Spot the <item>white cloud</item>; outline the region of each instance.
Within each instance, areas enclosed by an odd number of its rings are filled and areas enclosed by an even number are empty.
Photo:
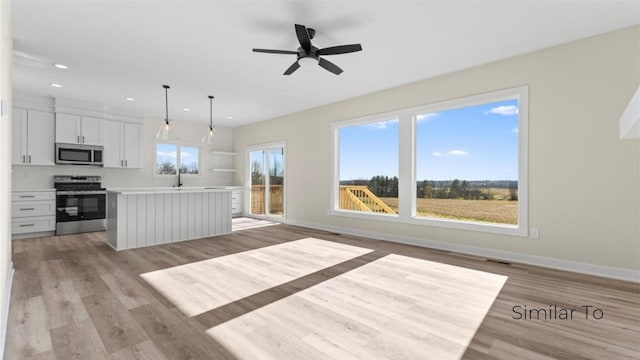
[[[193,155],[187,152],[181,152],[181,157],[190,157]]]
[[[166,152],[158,151],[157,154],[157,156],[164,156],[174,158],[178,157],[177,156],[177,152]]]
[[[443,154],[439,152],[433,152],[432,155],[436,157],[441,157]]]
[[[465,156],[469,154],[466,151],[462,150],[452,150],[448,152],[449,155],[460,156]]]
[[[506,106],[501,106],[495,107],[491,109],[486,113],[489,114],[495,114],[499,115],[508,116],[517,115],[518,113],[518,107],[514,105],[508,105]]]
[[[390,120],[373,123],[366,125],[367,127],[378,130],[379,129],[386,129],[388,125],[396,123],[398,123],[398,119],[394,119]]]
[[[417,116],[416,119],[416,120],[418,123],[427,121],[439,115],[439,113],[429,113],[427,114],[422,114]]]
[[[513,128],[512,131],[514,133],[519,133],[519,129],[517,128]]]

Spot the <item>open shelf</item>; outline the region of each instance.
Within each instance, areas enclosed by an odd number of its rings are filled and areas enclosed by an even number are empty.
[[[223,155],[234,156],[237,154],[234,152],[216,151],[215,150],[210,152],[213,155]]]

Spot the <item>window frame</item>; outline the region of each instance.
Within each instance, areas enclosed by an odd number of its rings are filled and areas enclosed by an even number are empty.
[[[332,170],[331,203],[326,215],[341,216],[427,226],[524,237],[528,237],[528,85],[511,88],[442,101],[353,119],[339,121],[332,123]],[[514,225],[421,217],[416,215],[417,190],[415,185],[417,181],[416,168],[417,164],[416,147],[417,138],[416,123],[419,115],[478,105],[518,98],[518,224]],[[399,122],[399,175],[398,214],[394,215],[348,211],[338,209],[340,149],[339,130],[344,127],[392,119],[397,118]]]
[[[202,176],[203,172],[202,161],[202,148],[201,144],[195,144],[183,143],[174,141],[170,141],[154,140],[153,145],[154,150],[153,153],[153,161],[154,167],[152,171],[154,176],[158,177],[177,176],[177,172],[174,174],[158,174],[157,169],[157,148],[158,144],[176,145],[176,161],[177,169],[179,169],[181,164],[180,160],[181,150],[182,147],[192,147],[198,149],[198,174],[183,173],[179,173],[181,177],[198,177]]]

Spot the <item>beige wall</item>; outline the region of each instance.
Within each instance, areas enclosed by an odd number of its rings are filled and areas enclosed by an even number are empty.
[[[101,175],[103,179],[103,186],[110,188],[137,187],[159,187],[172,186],[176,184],[176,176],[161,177],[154,175],[154,154],[155,148],[154,137],[160,125],[165,121],[161,118],[145,117],[143,124],[143,169],[119,169],[84,166],[63,165],[53,166],[13,166],[13,189],[53,188],[53,175]],[[232,130],[228,128],[218,128],[213,144],[201,146],[202,175],[193,177],[185,176],[181,179],[185,186],[222,185],[231,185],[232,177],[230,173],[209,172],[212,167],[231,167],[232,163],[229,157],[212,156],[210,150],[232,151]],[[200,141],[208,129],[208,124],[183,121],[172,121],[172,132],[178,137],[177,142],[187,145],[200,145]]]
[[[640,140],[619,140],[618,121],[628,102],[640,82],[640,25],[431,79],[421,81],[305,111],[234,129],[233,137],[234,149],[241,154],[246,146],[283,140],[287,142],[287,216],[291,221],[380,233],[382,237],[396,236],[438,241],[453,245],[499,251],[558,260],[556,266],[566,260],[582,264],[636,271],[640,270]],[[529,85],[529,225],[540,229],[541,237],[537,240],[526,238],[407,224],[399,224],[326,215],[331,195],[331,122],[513,87]],[[238,155],[235,166],[243,170],[245,158]],[[243,182],[247,176],[239,171],[236,182]]]
[[[11,262],[11,218],[10,214],[11,184],[11,123],[9,118],[0,117],[0,328],[0,358],[4,349],[4,336],[6,328],[6,317],[5,308],[10,296],[7,281],[12,271]],[[10,106],[12,102],[12,45],[11,22],[9,1],[0,1],[0,99]]]

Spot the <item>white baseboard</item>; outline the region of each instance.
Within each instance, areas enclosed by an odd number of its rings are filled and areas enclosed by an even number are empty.
[[[13,276],[15,271],[12,262],[10,262],[9,267],[9,271],[7,277],[6,286],[4,290],[4,302],[5,306],[2,310],[2,317],[0,323],[0,358],[4,359],[4,353],[6,341],[7,329],[9,312],[11,295],[12,285]]]
[[[413,245],[430,248],[484,257],[494,259],[520,263],[554,269],[569,271],[583,274],[594,275],[603,277],[640,283],[640,271],[636,271],[559,259],[530,255],[500,250],[490,249],[418,238],[399,235],[393,235],[334,226],[287,219],[284,222],[288,224],[339,233]]]

